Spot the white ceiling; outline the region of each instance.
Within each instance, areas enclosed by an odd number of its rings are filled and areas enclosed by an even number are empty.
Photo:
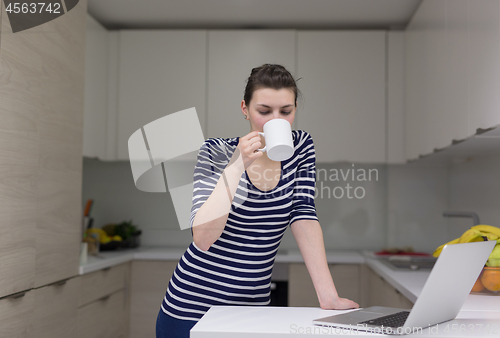
[[[422,0],[176,0],[88,0],[88,12],[108,29],[146,29],[197,28],[216,29],[239,28],[254,29],[258,28],[311,29],[386,29],[397,30],[404,29],[413,15]]]

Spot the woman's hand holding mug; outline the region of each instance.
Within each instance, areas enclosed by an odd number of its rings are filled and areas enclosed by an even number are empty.
[[[244,172],[253,161],[262,156],[263,156],[263,152],[257,151],[262,145],[260,136],[258,131],[253,131],[248,134],[244,136],[239,138],[239,142],[236,150],[232,157],[231,162],[240,166]]]

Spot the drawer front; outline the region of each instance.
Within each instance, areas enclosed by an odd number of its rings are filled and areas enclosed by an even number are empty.
[[[76,332],[78,299],[80,282],[78,278],[72,278],[62,283],[49,285],[32,291],[35,296],[35,310],[32,317],[33,321],[33,330],[30,334],[30,338],[59,338],[76,337]]]
[[[32,329],[31,318],[34,312],[34,294],[32,291],[28,291],[22,297],[16,298],[6,298],[0,299],[0,337],[8,337],[25,338],[29,337],[28,334]]]
[[[81,287],[79,301],[79,307],[101,298],[109,294],[124,288],[126,287],[126,279],[128,272],[128,267],[129,263],[125,263],[116,266],[97,271],[87,274],[81,276]]]
[[[125,291],[121,290],[85,305],[78,309],[77,322],[77,337],[82,338],[125,338],[127,333],[126,312],[126,306]]]

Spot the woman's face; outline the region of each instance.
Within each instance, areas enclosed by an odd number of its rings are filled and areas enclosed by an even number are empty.
[[[241,105],[243,114],[248,116],[251,127],[251,131],[263,131],[263,125],[269,120],[278,118],[287,120],[291,124],[293,123],[296,111],[294,94],[292,90],[284,88],[277,90],[270,88],[261,88],[254,91],[248,107],[243,99]]]

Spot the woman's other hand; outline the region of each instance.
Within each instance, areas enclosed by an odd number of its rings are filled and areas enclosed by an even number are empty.
[[[253,131],[248,134],[240,138],[237,148],[231,160],[231,163],[236,163],[243,167],[243,171],[247,169],[253,161],[262,156],[263,156],[263,151],[256,151],[262,147],[261,139],[259,134],[257,131]]]
[[[352,309],[359,308],[359,304],[353,301],[346,298],[335,297],[331,299],[326,304],[322,304],[320,305],[322,309],[329,310],[337,310]]]

